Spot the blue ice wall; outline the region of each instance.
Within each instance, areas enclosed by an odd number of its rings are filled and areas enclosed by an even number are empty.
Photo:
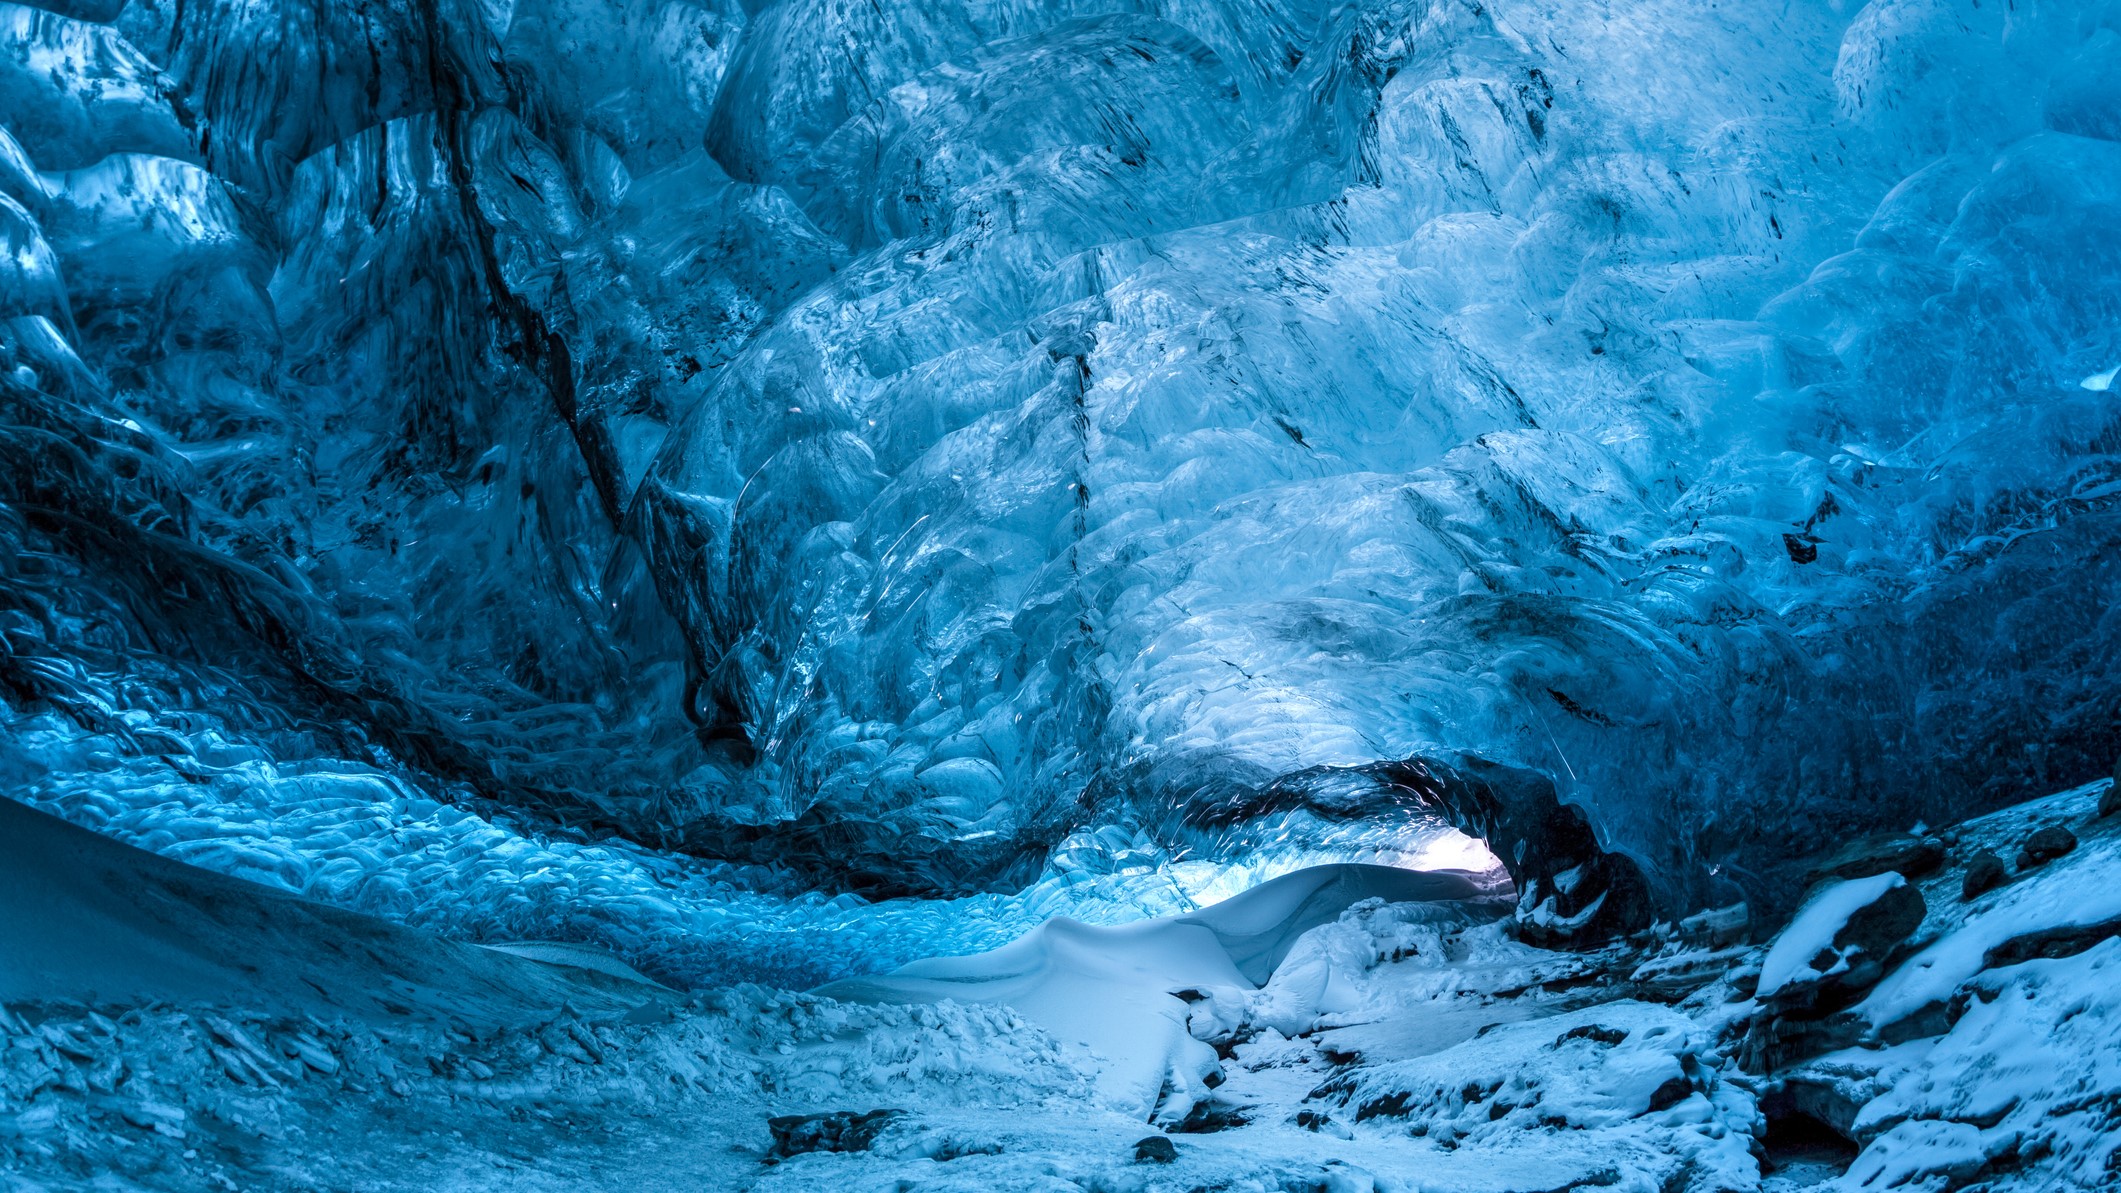
[[[3,485],[0,495],[0,752],[24,797],[173,852],[335,898],[449,911],[469,931],[669,894],[654,877],[538,894],[552,860],[469,832],[425,855],[390,834],[450,803],[514,840],[623,838],[731,863],[728,888],[954,892],[1165,858],[1418,827],[1423,815],[1338,769],[1412,758],[1492,762],[1546,776],[1678,903],[1771,893],[1790,846],[2047,791],[2110,767],[2118,685],[2115,366],[2121,365],[2121,4],[1894,0],[1848,5],[1526,0],[621,3],[54,2],[0,7]],[[1294,790],[1295,814],[1253,823],[1267,789]]]

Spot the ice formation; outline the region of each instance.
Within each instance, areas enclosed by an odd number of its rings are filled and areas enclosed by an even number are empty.
[[[2110,498],[2116,206],[2110,4],[1881,0],[1860,7],[1554,3],[1186,4],[313,4],[287,9],[73,2],[8,10],[6,90],[9,757],[33,803],[330,898],[394,860],[348,862],[338,821],[296,826],[246,807],[326,804],[391,817],[421,800],[513,806],[541,823],[794,875],[795,889],[954,896],[1049,878],[1058,855],[1110,871],[1131,851],[1244,857],[1265,841],[1305,849],[1353,821],[1374,849],[1474,820],[1397,777],[1411,766],[1449,787],[1468,764],[1547,784],[1647,873],[1662,908],[1778,899],[1794,845],[1853,828],[1955,816],[2100,773],[2114,709]],[[463,904],[459,929],[510,914],[474,866],[442,867],[416,889]]]
[[[2083,826],[2121,722],[2121,86],[2118,0],[1834,0],[1830,3],[1562,0],[31,0],[0,12],[0,795],[99,836],[25,827],[0,893],[37,922],[0,924],[0,998],[0,1159],[118,1166],[109,1120],[178,1144],[201,1117],[354,1138],[367,1128],[296,1078],[431,1109],[502,1086],[465,1125],[553,1149],[550,1096],[580,1107],[909,1112],[788,1127],[771,1173],[721,1155],[687,1179],[840,1189],[826,1159],[785,1141],[862,1140],[862,1180],[920,1160],[952,1180],[1037,1186],[979,1116],[1100,1097],[1096,1124],[1022,1128],[1068,1187],[1131,1187],[1098,1157],[1144,1125],[1312,1115],[1268,1142],[1176,1153],[1193,1184],[1406,1189],[1416,1156],[1449,1187],[1753,1187],[1772,1124],[1826,1123],[1844,1186],[2110,1180],[2114,1060],[2097,1046],[2117,922],[2110,839]],[[244,946],[304,967],[323,939],[375,949],[375,988],[315,1002],[228,969],[212,907],[259,906]],[[1368,865],[1470,872],[1466,889],[1340,894],[1278,927],[1273,965],[1232,954],[1216,920]],[[523,992],[483,1024],[452,1023],[411,972]],[[93,967],[138,952],[198,981],[149,996]],[[1078,1019],[1123,1005],[1135,1024],[1083,1059]],[[2077,1092],[2049,1097],[2019,1071],[2078,1035],[2052,1051]],[[167,1182],[259,1179],[210,1155]],[[245,1088],[209,1107],[185,1083],[217,1071]],[[167,1007],[218,989],[242,1005],[204,1018]],[[1863,834],[1921,824],[1921,828],[1881,864]],[[644,1179],[576,1150],[591,1186]],[[158,873],[161,901],[106,914]]]

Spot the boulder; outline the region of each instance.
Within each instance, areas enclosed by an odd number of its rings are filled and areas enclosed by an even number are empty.
[[[2020,871],[2032,869],[2069,853],[2077,847],[2077,837],[2066,828],[2059,825],[2051,825],[2036,831],[2027,838],[2022,847],[2017,860]]]
[[[1759,1071],[1856,1042],[1861,1030],[1844,1011],[1880,980],[1925,919],[1928,910],[1920,892],[1896,871],[1833,884],[1815,894],[1772,945],[1762,963],[1756,996],[1761,1004],[1741,1053],[1747,1067]]]
[[[2121,811],[2121,777],[2117,777],[2116,781],[2102,794],[2098,804],[2097,815],[2101,818],[2109,817]],[[2121,776],[2121,767],[2117,767],[2117,776]]]
[[[856,1152],[868,1150],[886,1127],[906,1114],[903,1110],[879,1109],[863,1113],[844,1111],[807,1115],[778,1116],[767,1120],[774,1142],[767,1155],[768,1163],[811,1152]]]
[[[1889,872],[1897,872],[1910,879],[1923,877],[1940,869],[1945,861],[1946,847],[1941,838],[1903,833],[1883,833],[1862,838],[1850,843],[1813,867],[1809,875],[1809,885],[1836,879],[1843,880],[1865,878]]]
[[[2002,858],[1990,851],[1983,850],[1970,861],[1962,881],[1962,899],[1971,900],[2004,884],[2008,879],[2008,873]]]
[[[1177,1151],[1172,1141],[1163,1135],[1153,1135],[1139,1140],[1135,1145],[1135,1162],[1166,1164],[1177,1160]]]

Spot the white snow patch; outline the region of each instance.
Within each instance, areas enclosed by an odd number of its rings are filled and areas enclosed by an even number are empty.
[[[2087,839],[2073,852],[2053,861],[1986,898],[1994,902],[1976,906],[1962,924],[1942,935],[1886,978],[1857,1009],[1873,1026],[1881,1027],[1901,1020],[1932,1004],[1947,1001],[1962,984],[1982,971],[1989,951],[2012,940],[2045,931],[2095,925],[2121,919],[2121,843],[2109,836]]]
[[[1757,994],[1764,999],[1797,980],[1821,976],[1846,966],[1839,958],[1828,970],[1813,969],[1811,962],[1822,953],[1833,951],[1833,939],[1856,913],[1874,903],[1887,892],[1906,885],[1906,879],[1896,872],[1846,881],[1830,886],[1808,902],[1774,943],[1762,963]]]
[[[1008,1004],[1064,1042],[1092,1052],[1101,1090],[1114,1107],[1145,1116],[1162,1104],[1164,1115],[1182,1115],[1206,1090],[1205,1079],[1218,1068],[1214,1051],[1190,1032],[1188,1005],[1177,994],[1196,991],[1210,1002],[1241,1000],[1274,973],[1304,934],[1367,898],[1472,900],[1481,892],[1464,874],[1403,871],[1374,865],[1320,866],[1285,876],[1199,912],[1115,927],[1099,927],[1056,917],[1007,946],[978,955],[917,961],[889,975],[836,982],[820,988],[820,995],[866,1002],[971,1002]],[[1321,969],[1314,984],[1322,988],[1330,979]],[[1327,964],[1307,957],[1305,967]],[[1315,1016],[1317,992],[1309,993]]]

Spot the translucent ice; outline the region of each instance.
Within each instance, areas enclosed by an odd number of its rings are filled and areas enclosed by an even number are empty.
[[[1956,814],[2103,771],[2121,698],[2115,397],[2121,233],[2116,4],[1885,0],[1851,6],[1508,0],[630,3],[57,3],[0,10],[0,643],[0,759],[32,800],[212,865],[493,935],[522,908],[479,874],[515,846],[424,847],[300,818],[291,789],[324,782],[358,822],[433,804],[578,858],[693,853],[733,891],[936,895],[1137,876],[1210,859],[1396,848],[1476,825],[1455,775],[1514,775],[1583,809],[1598,844],[1639,861],[1666,905],[1790,896],[1777,868],[1827,835]],[[590,880],[570,906],[646,951],[674,883],[659,873],[622,897]],[[526,891],[601,871],[581,861],[502,866]]]

